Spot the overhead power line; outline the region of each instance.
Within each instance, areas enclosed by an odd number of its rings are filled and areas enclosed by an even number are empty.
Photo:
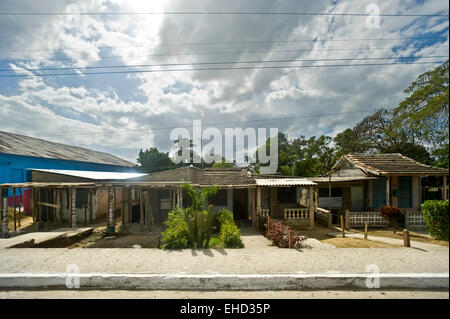
[[[367,113],[376,111],[377,107],[372,107],[374,108],[364,110],[343,112],[329,113],[310,114],[308,115],[277,118],[263,119],[250,120],[242,121],[220,122],[212,123],[202,123],[202,126],[216,126],[229,125],[249,123],[266,122],[297,119],[328,116],[333,116],[347,114]],[[56,134],[42,135],[48,137],[69,136],[88,135],[92,135],[118,133],[128,133],[137,132],[154,131],[169,130],[177,128],[192,128],[192,124],[188,125],[179,126],[150,128],[131,130],[121,130],[111,131],[91,132],[78,133],[64,134]]]
[[[274,69],[315,68],[338,67],[348,67],[375,66],[398,65],[427,64],[441,64],[446,61],[421,61],[419,62],[402,62],[382,63],[348,64],[333,64],[311,65],[294,65],[272,66],[262,66],[240,67],[229,67],[197,68],[164,69],[152,70],[138,70],[116,71],[90,72],[80,73],[51,73],[35,75],[37,74],[16,74],[0,75],[0,78],[36,77],[72,76],[93,75],[118,74],[147,73],[177,72],[194,71],[207,71],[243,70]]]
[[[83,16],[92,15],[138,15],[246,15],[280,15],[303,16],[347,16],[366,17],[371,15],[371,13],[343,13],[321,12],[248,12],[216,11],[153,11],[151,12],[0,12],[0,16],[62,16],[85,15]],[[420,13],[403,14],[398,13],[379,13],[378,16],[385,17],[448,17],[449,13],[418,14]]]
[[[280,50],[253,50],[231,51],[196,52],[174,53],[151,54],[145,55],[134,55],[98,56],[98,58],[103,59],[137,58],[156,57],[176,56],[215,55],[240,54],[269,53],[285,53],[308,52],[322,52],[355,51],[362,51],[389,50],[393,50],[398,47],[376,47],[374,48],[346,48],[324,49],[302,49]],[[54,62],[70,60],[87,60],[97,58],[97,56],[90,56],[88,57],[84,56],[82,57],[60,58],[43,58],[39,59],[17,58],[11,58],[1,59],[4,61],[18,62],[19,61],[52,61]],[[445,47],[448,48],[448,45],[434,46],[436,48],[441,48]]]
[[[419,40],[442,39],[442,36],[422,36],[418,37],[408,37],[386,38],[357,38],[335,39],[336,38],[326,39],[317,38],[311,39],[285,40],[271,40],[249,41],[236,41],[214,42],[196,42],[174,43],[162,43],[146,45],[137,45],[115,46],[101,46],[78,48],[57,48],[35,49],[22,49],[0,50],[0,52],[26,52],[49,51],[71,51],[84,50],[111,49],[136,48],[159,47],[182,46],[193,46],[216,45],[230,45],[276,43],[293,43],[316,42],[340,42],[371,41],[388,41],[411,40]]]
[[[69,70],[99,69],[129,68],[148,67],[163,67],[174,66],[197,65],[210,65],[233,64],[246,64],[269,63],[305,62],[315,62],[338,61],[360,61],[383,60],[405,60],[418,59],[441,58],[448,58],[448,56],[444,56],[417,56],[395,57],[376,57],[354,58],[335,58],[313,59],[293,59],[271,60],[236,61],[225,61],[203,62],[168,63],[162,64],[149,64],[127,65],[94,66],[74,67],[39,68],[26,68],[25,71],[46,71]],[[6,69],[0,69],[0,72],[10,72],[16,70]]]

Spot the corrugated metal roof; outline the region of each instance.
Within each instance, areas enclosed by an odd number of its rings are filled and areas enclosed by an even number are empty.
[[[373,180],[380,179],[377,177],[357,176],[353,177],[348,177],[332,176],[331,181],[332,182],[348,182],[352,181],[369,180]],[[311,177],[311,180],[315,182],[319,182],[321,183],[325,182],[329,182],[329,177]]]
[[[129,167],[135,166],[135,164],[110,154],[79,147],[62,144],[40,139],[12,133],[0,131],[0,153],[46,158],[88,162]]]
[[[144,176],[149,175],[144,173],[133,173],[115,172],[93,171],[66,170],[44,169],[33,169],[33,171],[38,171],[56,174],[79,177],[84,178],[95,180],[123,180],[135,178]]]
[[[313,186],[317,185],[316,183],[306,179],[300,178],[280,178],[274,179],[266,178],[264,179],[255,179],[257,185],[260,186]]]

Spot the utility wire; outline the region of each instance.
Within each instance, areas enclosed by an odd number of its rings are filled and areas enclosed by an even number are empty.
[[[191,68],[169,69],[147,70],[110,71],[95,72],[79,73],[61,73],[33,74],[16,74],[0,75],[0,78],[36,77],[72,76],[93,75],[118,74],[148,73],[176,72],[193,71],[205,71],[238,70],[246,70],[269,69],[283,69],[306,68],[346,67],[365,66],[375,66],[398,65],[427,64],[441,64],[446,61],[431,61],[427,62],[403,62],[399,63],[395,62],[389,63],[378,63],[356,64],[333,64],[311,65],[302,65],[266,66],[236,67],[225,67],[221,68],[217,67],[209,68]]]
[[[365,17],[373,15],[370,13],[338,13],[316,12],[239,12],[225,11],[221,12],[215,11],[159,11],[161,12],[154,11],[152,12],[0,12],[0,16],[72,16],[81,15],[85,16],[92,15],[156,15],[280,15],[303,16],[361,16]],[[380,13],[376,16],[385,17],[448,17],[450,14],[407,14],[385,13]]]
[[[295,116],[279,118],[262,119],[242,121],[226,122],[206,123],[202,123],[202,126],[217,126],[248,123],[265,122],[287,120],[307,118],[315,117],[332,116],[347,114],[365,113],[374,112],[376,109],[376,107],[370,109],[364,110],[343,112],[329,113],[324,113],[314,114],[299,116]],[[150,128],[131,130],[104,131],[100,132],[86,132],[82,133],[62,134],[56,134],[42,135],[48,137],[67,136],[90,135],[106,134],[115,133],[128,133],[137,132],[156,131],[172,129],[179,128],[192,128],[192,124],[190,125],[180,126],[166,127]]]
[[[355,58],[335,58],[313,59],[295,59],[273,60],[264,60],[242,61],[226,61],[204,62],[171,63],[161,64],[149,64],[127,65],[94,66],[74,67],[39,68],[25,68],[26,71],[46,71],[69,70],[100,69],[128,68],[149,67],[163,67],[174,66],[197,65],[210,65],[233,64],[245,64],[268,63],[276,63],[299,62],[315,62],[338,61],[359,61],[382,60],[403,60],[418,59],[441,58],[448,58],[448,56],[407,56],[405,57],[377,57]],[[16,70],[6,69],[0,69],[0,72],[10,72]]]
[[[151,55],[138,55],[124,56],[120,55],[114,56],[98,56],[98,58],[103,59],[137,58],[154,57],[177,56],[213,55],[241,54],[260,53],[285,53],[308,52],[323,52],[346,51],[364,51],[387,50],[393,50],[398,47],[387,47],[381,48],[374,47],[376,48],[346,48],[324,49],[302,49],[280,50],[254,50],[232,51],[198,52],[176,53],[150,54]],[[21,58],[11,59],[0,59],[6,61],[16,62],[25,61],[45,61],[56,62],[70,60],[87,60],[97,58],[96,56],[84,57],[60,58],[52,58],[44,59],[46,58],[36,59]],[[448,48],[448,45],[443,45],[441,46],[433,46],[436,48],[441,48],[445,47]]]
[[[350,41],[348,42],[359,41],[387,41],[410,40],[421,40],[438,39],[443,38],[440,36],[423,36],[419,37],[409,37],[387,38],[358,38],[336,39],[322,39],[318,38],[312,39],[286,40],[272,40],[250,41],[239,41],[217,42],[208,42],[164,43],[148,45],[138,45],[116,46],[97,46],[94,48],[90,47],[80,48],[59,48],[37,49],[24,49],[2,50],[0,52],[23,52],[46,51],[72,51],[81,50],[112,49],[129,48],[150,47],[183,46],[192,46],[215,45],[229,45],[252,44],[275,43],[292,43],[315,42],[343,42]]]

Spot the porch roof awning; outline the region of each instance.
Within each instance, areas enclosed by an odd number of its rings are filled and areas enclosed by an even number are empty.
[[[261,186],[313,186],[317,185],[316,183],[307,179],[299,178],[278,178],[274,179],[266,178],[264,179],[255,179],[256,185]]]
[[[348,182],[357,181],[372,180],[381,179],[378,177],[358,176],[350,176],[346,177],[336,176],[332,176],[331,178],[331,182]],[[329,177],[313,177],[312,180],[317,183],[320,183],[329,182]]]
[[[132,172],[134,173],[126,172],[122,172],[100,171],[93,171],[71,170],[44,169],[32,169],[32,171],[36,171],[60,175],[71,176],[89,179],[94,180],[124,180],[146,176],[149,174],[142,173]]]

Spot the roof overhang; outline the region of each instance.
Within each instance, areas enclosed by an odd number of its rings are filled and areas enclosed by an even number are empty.
[[[31,171],[35,171],[54,174],[75,177],[84,178],[92,180],[123,180],[141,177],[148,175],[149,174],[141,173],[115,172],[105,171],[93,171],[71,170],[44,169],[31,169]]]
[[[280,178],[272,179],[268,178],[260,179],[256,178],[255,181],[257,186],[314,186],[318,185],[314,182],[310,180],[301,178]]]

